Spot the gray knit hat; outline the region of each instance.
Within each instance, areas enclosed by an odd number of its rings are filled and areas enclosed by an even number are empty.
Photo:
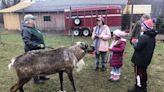
[[[24,21],[28,21],[30,19],[35,20],[37,18],[31,14],[28,14],[24,16]]]

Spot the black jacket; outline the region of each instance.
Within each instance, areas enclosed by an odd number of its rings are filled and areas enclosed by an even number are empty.
[[[147,68],[147,67],[150,63],[152,58],[155,46],[156,40],[155,42],[155,37],[157,34],[155,30],[153,30],[149,31],[144,32],[144,34],[139,37],[138,42],[137,44],[133,44],[134,50],[135,50],[131,60],[132,60],[132,62],[136,65],[140,67]]]
[[[33,28],[28,26],[28,25],[24,23],[22,26],[22,28],[21,35],[25,45],[24,50],[25,48],[25,52],[32,50],[33,50],[44,49],[40,47],[40,44],[43,44],[44,46],[44,40],[39,38],[35,35],[32,33]]]

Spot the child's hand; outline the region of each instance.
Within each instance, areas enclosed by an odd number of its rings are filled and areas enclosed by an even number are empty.
[[[97,36],[101,39],[104,37],[101,35]]]
[[[108,51],[111,51],[112,48],[108,48]]]
[[[138,39],[134,38],[133,37],[131,41],[133,44],[138,42]]]

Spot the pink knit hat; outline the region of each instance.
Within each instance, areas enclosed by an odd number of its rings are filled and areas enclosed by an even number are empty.
[[[118,37],[123,37],[127,35],[128,34],[118,29],[117,29],[112,33]]]
[[[149,20],[145,20],[142,24],[142,25],[146,30],[150,30],[153,29],[154,24],[152,19],[147,19]]]

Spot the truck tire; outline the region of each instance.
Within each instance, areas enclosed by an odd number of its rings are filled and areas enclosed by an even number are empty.
[[[73,35],[75,36],[79,36],[80,34],[80,29],[76,28],[77,29],[73,29]]]
[[[74,20],[74,24],[77,26],[81,24],[81,22],[80,18],[76,17]]]
[[[90,30],[87,28],[83,28],[82,31],[83,36],[87,37],[88,36],[90,35]]]

